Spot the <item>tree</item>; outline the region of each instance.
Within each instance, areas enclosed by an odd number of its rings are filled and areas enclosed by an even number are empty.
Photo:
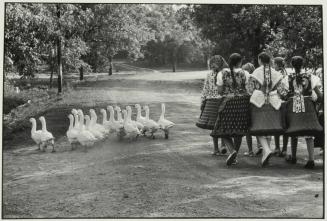
[[[134,4],[96,4],[91,6],[94,16],[91,22],[90,28],[86,36],[86,40],[90,46],[91,49],[88,55],[88,60],[93,67],[97,67],[99,63],[104,63],[109,62],[109,67],[108,74],[112,74],[112,58],[121,51],[127,51],[129,58],[136,60],[138,58],[143,56],[141,48],[149,39],[154,38],[152,34],[144,24],[143,17],[147,9],[144,5]]]

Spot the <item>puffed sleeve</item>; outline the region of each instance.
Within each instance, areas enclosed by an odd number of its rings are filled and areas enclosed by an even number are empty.
[[[315,76],[316,75],[311,74],[311,84],[313,91],[315,87],[321,87],[322,85],[319,77]]]
[[[217,75],[217,85],[219,86],[223,86],[222,74],[221,70]]]
[[[250,76],[249,76],[246,86],[248,93],[251,94],[258,88],[258,83],[256,79]]]
[[[282,99],[286,99],[287,96],[289,91],[289,81],[288,76],[286,76],[282,78],[276,86],[277,93],[279,94]]]

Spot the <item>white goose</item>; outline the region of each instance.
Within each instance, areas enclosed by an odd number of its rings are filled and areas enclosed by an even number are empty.
[[[104,139],[104,133],[101,132],[94,127],[94,125],[92,125],[92,121],[89,115],[84,115],[85,121],[85,126],[86,130],[87,130],[92,133],[97,140],[101,140]]]
[[[142,124],[143,125],[142,134],[145,135],[146,131],[150,130],[149,129],[146,125],[146,123],[145,116],[144,118],[141,114],[141,105],[139,104],[135,104],[135,108],[137,109],[136,121]]]
[[[102,125],[109,130],[110,130],[111,126],[110,128],[110,121],[107,120],[107,113],[105,109],[100,109],[100,111],[102,114],[103,119],[102,120]]]
[[[121,123],[122,125],[124,122],[123,118],[122,120],[121,108],[119,106],[115,106],[114,110],[117,112],[117,121]]]
[[[133,123],[138,129],[140,131],[142,131],[144,127],[144,125],[142,123],[132,120],[132,110],[131,106],[127,106],[126,108],[127,112],[127,114],[129,121]]]
[[[83,146],[85,147],[92,146],[96,141],[96,139],[93,134],[89,131],[85,129],[84,122],[84,115],[81,109],[78,110],[79,122],[79,126],[78,130],[79,132],[77,138],[78,142]]]
[[[169,135],[169,128],[173,127],[175,124],[172,122],[166,119],[165,120],[164,114],[165,116],[165,104],[163,103],[162,102],[161,107],[162,111],[159,119],[158,122],[160,129],[162,129],[163,130],[165,134],[165,138],[168,139]]]
[[[68,140],[71,145],[72,149],[74,149],[74,147],[78,142],[77,137],[78,135],[78,131],[76,127],[76,118],[75,121],[75,126],[74,123],[74,116],[71,114],[68,115],[68,116],[70,123],[69,128],[66,133]]]
[[[102,125],[97,123],[97,116],[94,109],[90,109],[91,122],[90,123],[90,129],[91,127],[93,131],[98,131],[104,135],[105,136],[109,134],[109,130],[107,129]]]
[[[136,139],[140,134],[140,132],[136,126],[130,121],[129,120],[128,114],[126,110],[121,111],[123,112],[124,120],[124,129],[127,136],[128,137],[132,139],[134,138]]]
[[[32,124],[31,133],[31,137],[33,140],[38,146],[38,150],[42,149],[41,148],[41,144],[42,142],[41,138],[42,134],[42,130],[36,130],[37,126],[37,124],[35,118],[30,118],[30,120],[29,120]]]
[[[40,119],[42,125],[42,129],[41,140],[43,146],[44,144],[46,148],[49,145],[53,146],[52,147],[52,152],[55,152],[54,142],[54,138],[51,132],[47,131],[46,125],[46,121],[44,117],[42,115],[40,118],[39,116],[39,121]]]
[[[114,112],[114,108],[113,107],[109,105],[107,108],[107,110],[108,110],[110,114],[109,119],[109,123],[111,132],[118,132],[122,130],[123,128],[123,124],[120,122],[115,120]]]
[[[144,126],[148,128],[149,132],[151,133],[151,137],[154,139],[155,138],[154,134],[159,128],[158,122],[157,124],[154,120],[153,120],[149,118],[149,108],[148,106],[144,106],[144,109],[146,113],[145,119],[145,123]]]

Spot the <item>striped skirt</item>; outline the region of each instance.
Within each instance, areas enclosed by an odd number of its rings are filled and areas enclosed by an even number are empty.
[[[207,99],[203,110],[201,113],[199,118],[196,124],[197,127],[204,129],[213,130],[215,125],[218,113],[218,109],[222,100],[222,98],[217,98],[213,99]]]

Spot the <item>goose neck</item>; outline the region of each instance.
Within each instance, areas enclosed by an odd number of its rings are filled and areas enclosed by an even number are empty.
[[[32,127],[31,132],[36,132],[36,121],[32,121]]]
[[[42,131],[46,131],[46,123],[44,119],[42,117],[41,121],[42,127]]]
[[[106,111],[103,111],[103,119],[102,123],[104,124],[107,120],[107,115]]]

